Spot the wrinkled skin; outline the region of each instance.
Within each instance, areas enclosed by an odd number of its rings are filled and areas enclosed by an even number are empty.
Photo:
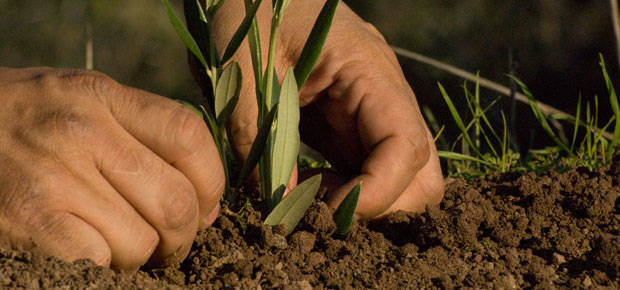
[[[224,184],[224,176],[218,153],[208,130],[199,116],[172,100],[121,85],[100,73],[72,70],[56,70],[48,68],[14,69],[0,68],[0,105],[3,109],[0,115],[0,246],[6,248],[29,249],[71,260],[90,257],[98,264],[124,270],[133,270],[149,261],[156,264],[177,262],[187,255],[200,223],[204,227],[211,224],[217,215]]]
[[[101,265],[123,270],[134,270],[144,264],[159,265],[177,262],[186,257],[198,228],[210,225],[217,216],[224,185],[224,174],[214,142],[202,119],[182,105],[160,96],[121,85],[103,74],[86,71],[43,68],[17,69],[0,68],[0,181],[0,247],[33,250],[71,260],[88,257]],[[404,77],[394,55],[378,32],[341,3],[324,51],[315,70],[301,92],[302,115],[301,130],[303,140],[323,153],[340,174],[324,176],[330,189],[330,205],[336,207],[352,187],[363,179],[364,185],[357,212],[359,218],[373,218],[395,210],[423,211],[426,205],[439,203],[443,193],[443,181],[435,148],[428,130],[421,117],[415,97]],[[295,62],[324,0],[292,1],[282,26],[278,50],[277,68],[280,75]],[[235,149],[241,158],[246,156],[256,132],[256,108],[248,47],[246,43],[234,58],[243,66],[245,83],[240,102],[233,115],[230,130]],[[229,0],[219,13],[216,25],[220,52],[245,13],[241,0]],[[262,39],[267,39],[271,5],[267,0],[259,14]],[[297,183],[296,171],[291,179],[290,187]]]
[[[360,18],[342,2],[337,10],[330,34],[318,63],[300,94],[300,103],[302,110],[300,130],[302,141],[321,152],[338,171],[338,175],[323,170],[325,185],[330,189],[329,204],[335,208],[356,184],[363,180],[363,187],[357,211],[358,218],[373,218],[398,210],[423,212],[427,204],[438,204],[443,196],[444,186],[438,156],[430,133],[422,117],[414,94],[407,82],[394,54],[380,33],[371,25]],[[288,67],[294,66],[315,20],[325,0],[307,0],[303,1],[292,1],[283,19],[277,50],[276,68],[281,81]],[[257,131],[256,121],[257,109],[249,46],[245,43],[234,58],[242,66],[244,81],[241,97],[229,127],[234,147],[239,157],[245,160]],[[218,50],[222,52],[244,15],[243,0],[228,0],[216,17],[215,22]],[[267,52],[271,14],[271,3],[265,1],[257,15],[263,50],[263,59],[267,59]],[[294,172],[288,187],[293,188],[297,181],[297,172]]]

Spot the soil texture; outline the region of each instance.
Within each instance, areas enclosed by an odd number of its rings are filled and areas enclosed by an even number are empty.
[[[127,289],[147,288],[266,289],[347,289],[356,288],[395,289],[447,288],[550,289],[620,289],[620,155],[616,154],[613,164],[594,172],[579,168],[562,173],[552,172],[540,175],[496,174],[483,179],[468,182],[458,179],[449,181],[443,202],[438,206],[429,207],[424,214],[397,212],[379,221],[355,224],[351,232],[344,237],[334,237],[335,225],[331,217],[333,211],[322,202],[316,202],[293,233],[285,237],[281,228],[263,225],[261,212],[249,206],[230,208],[224,205],[220,216],[213,226],[199,233],[189,256],[180,266],[163,269],[140,271],[134,274],[117,273],[84,260],[71,263],[27,252],[0,250],[0,288],[49,288],[53,287]]]

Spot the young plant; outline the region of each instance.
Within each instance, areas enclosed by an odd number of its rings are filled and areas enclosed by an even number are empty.
[[[613,85],[607,72],[603,56],[599,54],[601,69],[609,95],[609,99],[613,114],[603,127],[599,129],[598,96],[595,95],[593,109],[589,102],[586,102],[586,111],[585,122],[581,120],[581,95],[578,99],[577,109],[575,118],[563,118],[553,115],[547,116],[543,114],[532,94],[524,83],[516,78],[511,76],[517,83],[523,92],[529,99],[531,108],[540,124],[549,137],[556,143],[558,148],[574,163],[592,170],[608,163],[611,159],[618,146],[620,139],[620,108],[618,99]],[[560,139],[549,124],[549,120],[566,120],[572,122],[574,125],[572,141],[569,145]],[[585,127],[585,131],[584,136],[578,148],[575,148],[579,127]],[[608,138],[605,137],[606,130],[615,123],[613,134]]]
[[[165,7],[173,25],[191,54],[191,61],[201,68],[197,75],[200,80],[207,80],[202,87],[206,100],[204,105],[200,107],[206,122],[214,137],[226,174],[226,189],[225,198],[232,202],[238,197],[233,188],[242,186],[258,163],[260,184],[263,199],[272,210],[265,222],[272,225],[284,223],[291,232],[314,199],[320,184],[321,176],[315,176],[301,183],[282,199],[298,158],[300,145],[299,126],[300,113],[299,102],[299,90],[304,84],[317,61],[330,28],[339,0],[327,0],[317,20],[294,68],[288,68],[280,86],[274,64],[279,30],[284,13],[292,0],[273,0],[271,25],[266,70],[262,72],[261,45],[256,14],[263,0],[244,0],[246,15],[234,34],[221,57],[216,49],[213,31],[213,18],[226,0],[184,0],[185,16],[188,27],[186,28],[175,14],[168,0],[161,0]],[[250,45],[258,111],[257,123],[259,130],[246,161],[241,168],[234,185],[231,180],[234,171],[227,157],[230,153],[230,145],[225,133],[225,126],[238,102],[242,81],[242,74],[238,63],[230,60],[246,37]],[[355,210],[354,206],[347,214],[352,217]]]
[[[483,108],[480,102],[480,96],[479,83],[476,82],[474,94],[470,91],[465,81],[463,88],[468,109],[473,119],[466,124],[442,85],[438,84],[441,93],[447,105],[453,119],[460,131],[460,133],[453,144],[448,150],[438,150],[439,156],[452,161],[451,165],[459,173],[475,176],[494,171],[506,172],[514,169],[520,156],[510,148],[510,136],[507,121],[503,112],[501,112],[503,132],[500,136],[490,122],[486,113],[489,109],[495,105],[498,99],[491,102],[487,107]],[[426,114],[428,119],[435,120],[431,113],[428,110]],[[461,153],[455,152],[460,140]],[[440,137],[438,133],[436,139]]]

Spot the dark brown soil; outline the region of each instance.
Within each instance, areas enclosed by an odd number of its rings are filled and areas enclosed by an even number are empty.
[[[248,207],[235,212],[225,207],[214,226],[199,234],[191,254],[180,267],[138,273],[133,275],[119,274],[86,261],[67,263],[54,258],[44,258],[30,253],[0,250],[0,288],[12,287],[41,288],[68,286],[72,288],[235,288],[239,289],[272,288],[298,289],[325,288],[365,288],[388,289],[449,288],[463,287],[508,289],[527,288],[551,289],[555,288],[574,289],[581,288],[620,289],[620,155],[616,155],[615,163],[594,173],[579,168],[561,174],[553,172],[539,176],[511,174],[495,175],[476,181],[453,180],[448,184],[445,199],[439,207],[429,207],[426,213],[420,215],[402,212],[392,214],[382,221],[356,225],[344,239],[332,236],[335,226],[331,218],[332,211],[322,202],[316,202],[295,232],[287,237],[281,235],[281,229],[261,225],[261,213]]]

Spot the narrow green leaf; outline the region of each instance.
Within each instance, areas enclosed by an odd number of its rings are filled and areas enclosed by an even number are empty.
[[[262,70],[262,53],[261,48],[260,35],[256,18],[254,18],[251,25],[248,35],[248,42],[249,44],[254,72],[257,95],[257,98],[261,98],[264,93],[262,87],[263,79]],[[246,14],[248,14],[252,8],[252,4],[250,0],[244,0]],[[263,121],[261,119],[263,116],[260,111],[262,107],[259,99],[259,121]]]
[[[575,123],[573,133],[570,149],[573,153],[574,152],[574,148],[577,138],[579,127],[581,115],[581,101],[582,97],[581,92],[578,97],[578,102],[576,110]]]
[[[198,45],[190,33],[187,29],[181,22],[174,12],[168,0],[160,0],[164,5],[170,20],[178,35],[182,39],[186,46],[198,59],[205,68],[208,68],[208,65]]]
[[[286,190],[286,186],[282,185],[280,186],[274,190],[274,192],[270,201],[270,208],[274,209],[281,200]]]
[[[438,83],[439,88],[442,95],[456,124],[459,129],[460,129],[462,133],[464,138],[478,156],[482,155],[477,147],[475,147],[473,143],[461,117],[449,96],[442,85]]]
[[[242,83],[242,79],[241,68],[237,62],[232,62],[225,67],[217,83],[215,97],[215,110],[217,122],[223,125],[228,119],[232,113],[238,101]]]
[[[360,182],[350,191],[334,213],[333,218],[336,224],[337,228],[335,234],[340,236],[347,234],[350,229],[353,222],[354,216],[357,206],[361,192],[362,182]]]
[[[264,222],[265,224],[273,226],[282,224],[285,225],[288,233],[292,232],[307,210],[314,200],[321,183],[321,175],[319,174],[307,179],[292,190],[288,194],[272,211],[267,217]]]
[[[305,44],[300,56],[295,66],[295,76],[297,80],[297,85],[300,90],[307,80],[315,65],[319,57],[324,45],[329,31],[338,5],[341,0],[327,0],[322,9]]]
[[[207,26],[207,22],[202,5],[200,4],[200,0],[184,0],[184,12],[185,18],[187,25],[187,29],[194,38],[200,50],[204,56],[209,56],[211,52],[210,51],[209,32]],[[208,6],[208,0],[207,3]]]
[[[204,117],[203,114],[200,109],[199,109],[191,103],[184,100],[178,99],[176,99],[176,101],[182,104],[193,111],[201,117]]]
[[[444,151],[438,151],[438,156],[447,159],[465,161],[471,161],[483,164],[488,166],[492,168],[498,169],[496,165],[487,161],[467,155],[462,154],[454,152]]]
[[[607,160],[611,160],[612,155],[615,153],[615,149],[618,145],[620,141],[620,106],[618,98],[616,94],[615,89],[607,72],[604,59],[602,54],[599,54],[600,60],[600,64],[604,77],[607,89],[609,94],[611,107],[616,120],[614,130],[613,136],[606,153]]]
[[[531,108],[534,113],[536,118],[541,126],[550,138],[564,151],[571,156],[574,156],[574,153],[570,149],[553,131],[547,120],[547,117],[543,114],[538,105],[532,94],[529,90],[526,85],[517,78],[510,75],[509,77],[515,81],[519,86],[523,92],[528,98],[529,103]]]
[[[222,58],[222,63],[224,63],[228,60],[233,56],[240,46],[243,40],[248,33],[254,20],[259,7],[263,0],[257,0],[255,4],[251,8],[251,9],[246,11],[246,15],[230,41],[227,46],[225,50],[224,54]]]
[[[278,188],[282,185],[286,186],[290,180],[291,174],[296,164],[300,145],[299,125],[300,117],[299,100],[297,87],[293,71],[289,68],[282,83],[281,96],[278,103],[278,112],[276,124],[276,129],[272,152],[272,170],[271,181],[272,189]]]
[[[259,161],[261,156],[265,150],[265,148],[269,134],[271,131],[271,127],[277,112],[277,108],[275,108],[268,113],[260,127],[258,133],[250,150],[250,152],[241,170],[238,178],[237,187],[240,187],[246,180]]]

